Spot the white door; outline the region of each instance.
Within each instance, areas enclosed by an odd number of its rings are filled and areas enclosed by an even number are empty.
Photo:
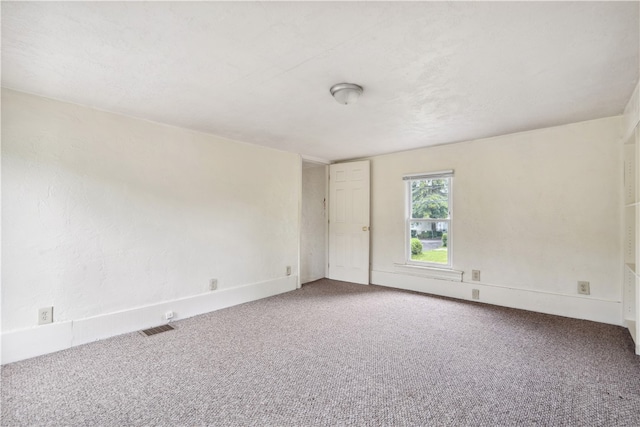
[[[330,165],[329,198],[329,272],[328,277],[332,279],[363,284],[369,284],[369,245],[370,239],[369,226],[370,204],[370,168],[369,161],[352,162]]]

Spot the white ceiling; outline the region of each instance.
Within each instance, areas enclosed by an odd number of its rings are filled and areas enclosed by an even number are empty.
[[[50,97],[329,160],[353,158],[503,134],[620,114],[639,78],[639,2],[475,2],[471,3],[405,2],[234,2],[21,2],[2,2],[2,84],[6,87]],[[362,84],[365,92],[357,105],[341,106],[329,95],[330,85],[341,82]]]

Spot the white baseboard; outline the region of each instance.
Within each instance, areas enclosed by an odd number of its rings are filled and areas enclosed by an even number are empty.
[[[65,321],[42,325],[32,328],[2,333],[2,346],[1,363],[5,364],[33,357],[66,349],[72,347],[73,335],[73,326],[71,321]]]
[[[295,290],[297,285],[297,276],[290,276],[228,289],[224,289],[184,298],[102,315],[94,317],[54,323],[21,330],[2,333],[2,346],[1,363],[5,364],[54,352],[91,342],[167,323],[163,315],[170,310],[174,312],[174,321],[206,313],[290,291]]]
[[[380,271],[372,271],[371,278],[372,284],[432,294],[483,303],[544,313],[623,326],[622,302],[558,294],[482,284],[470,282],[454,282],[446,280],[431,279],[412,275]],[[480,300],[471,299],[472,289],[480,289]]]

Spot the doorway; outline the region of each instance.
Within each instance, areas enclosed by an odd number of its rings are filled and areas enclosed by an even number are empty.
[[[302,160],[301,211],[300,260],[300,283],[303,284],[327,277],[327,244],[328,166],[325,164]]]

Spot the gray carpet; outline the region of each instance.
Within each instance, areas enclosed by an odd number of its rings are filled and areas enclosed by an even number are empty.
[[[173,323],[176,330],[149,337],[133,333],[2,367],[2,426],[34,425],[111,426],[132,425],[272,425],[283,426],[348,425],[419,425],[456,426],[501,425],[640,426],[640,357],[635,356],[629,332],[620,327],[376,287],[321,280],[293,292]]]

